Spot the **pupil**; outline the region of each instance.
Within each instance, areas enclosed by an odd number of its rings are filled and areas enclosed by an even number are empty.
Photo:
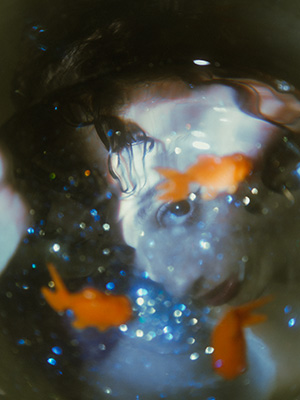
[[[170,207],[170,212],[175,215],[178,216],[182,216],[188,214],[190,210],[190,205],[188,201],[184,200],[179,202],[171,204]]]

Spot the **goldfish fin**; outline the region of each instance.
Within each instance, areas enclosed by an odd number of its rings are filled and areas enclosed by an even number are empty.
[[[73,321],[72,324],[73,327],[80,330],[85,328],[87,327],[85,323],[84,323],[78,319],[77,319]]]
[[[68,294],[68,291],[63,281],[57,271],[53,264],[49,263],[47,266],[51,277],[55,284],[55,287],[58,292],[67,292]]]
[[[168,181],[159,184],[156,186],[156,190],[162,190],[166,192],[162,194],[157,198],[163,201],[168,201],[175,202],[183,200],[188,196],[189,190],[189,186],[190,180],[188,175],[180,172],[176,170],[169,168],[161,168],[159,167],[155,169]]]
[[[237,310],[240,315],[244,315],[248,314],[254,310],[274,300],[274,296],[272,295],[268,295],[258,299],[245,304],[241,306],[237,307]]]
[[[247,317],[243,318],[242,323],[241,325],[244,327],[250,327],[250,326],[264,322],[267,320],[267,316],[263,314],[254,314],[252,315],[248,315]]]
[[[55,291],[51,290],[47,287],[42,287],[41,291],[44,297],[48,303],[55,311],[59,312],[63,311],[67,309],[69,305],[69,299],[70,295],[67,289],[58,273],[55,268],[52,264],[48,264],[47,266],[51,277],[55,285]]]
[[[157,167],[155,168],[154,168],[157,172],[165,178],[168,179],[172,179],[180,174],[181,175],[183,174],[179,171],[178,171],[175,169],[169,168]]]
[[[274,295],[269,295],[264,297],[263,297],[243,305],[237,308],[236,311],[241,321],[242,326],[246,327],[263,322],[267,319],[267,316],[263,314],[251,314],[254,310],[268,303],[274,299]]]

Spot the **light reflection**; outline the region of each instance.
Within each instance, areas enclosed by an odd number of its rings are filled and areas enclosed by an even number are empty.
[[[205,142],[196,141],[194,142],[193,142],[192,146],[197,149],[202,150],[209,150],[211,146],[207,143]]]
[[[210,65],[210,62],[206,60],[200,59],[196,59],[192,61],[194,62],[193,63],[198,66],[206,66]]]

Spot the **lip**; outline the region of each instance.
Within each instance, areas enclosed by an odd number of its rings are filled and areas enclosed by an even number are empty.
[[[196,299],[201,301],[209,305],[214,306],[219,306],[224,304],[230,301],[238,292],[240,288],[240,282],[238,279],[237,275],[233,275],[227,279],[216,287],[210,291],[203,295],[194,296]]]

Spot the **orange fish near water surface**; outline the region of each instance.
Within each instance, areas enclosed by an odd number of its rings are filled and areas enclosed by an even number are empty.
[[[253,165],[250,158],[241,153],[234,154],[220,157],[213,155],[200,155],[196,163],[191,166],[183,173],[171,168],[163,168],[159,167],[155,169],[167,180],[156,186],[156,190],[164,190],[165,192],[159,196],[159,200],[175,202],[183,200],[189,196],[189,187],[191,183],[196,183],[200,185],[202,189],[202,198],[206,200],[212,200],[222,192],[233,193],[237,190],[238,185],[252,172]]]
[[[246,343],[243,329],[252,325],[260,323],[265,321],[267,317],[263,314],[252,314],[253,310],[264,305],[272,300],[273,296],[269,295],[254,301],[238,307],[235,307],[228,311],[215,328],[212,335],[212,347],[214,348],[213,357],[213,367],[216,373],[227,379],[233,379],[245,372],[247,364],[246,363]]]
[[[99,291],[94,288],[86,288],[76,293],[70,293],[53,265],[48,263],[48,268],[52,279],[55,285],[56,291],[53,291],[46,287],[41,289],[43,295],[48,303],[55,311],[60,312],[68,310],[72,310],[76,319],[72,323],[75,328],[82,329],[89,327],[97,327],[101,332],[113,327],[121,325],[129,321],[132,317],[132,308],[129,299],[123,295],[116,295],[108,294]]]

